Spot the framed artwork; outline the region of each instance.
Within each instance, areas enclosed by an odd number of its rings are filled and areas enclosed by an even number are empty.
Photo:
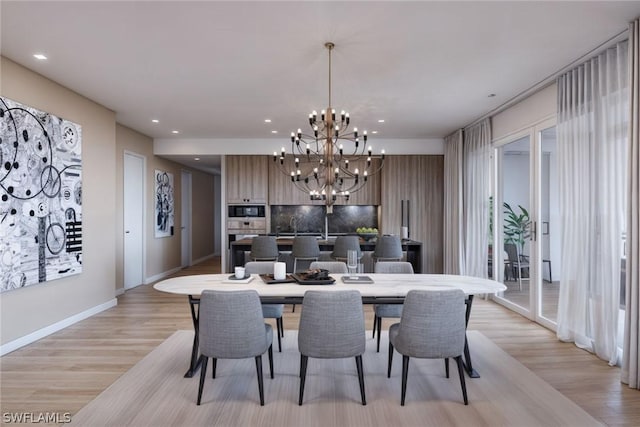
[[[158,238],[171,236],[173,234],[174,218],[174,183],[173,174],[155,169],[155,192],[156,196],[155,207],[155,237]]]
[[[80,273],[82,269],[82,179],[81,156],[82,130],[80,125],[0,96],[0,293]]]

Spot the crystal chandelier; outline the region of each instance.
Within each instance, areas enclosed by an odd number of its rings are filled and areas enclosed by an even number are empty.
[[[280,154],[273,152],[273,161],[279,164],[280,170],[291,177],[292,183],[300,190],[309,194],[310,200],[323,200],[327,208],[327,213],[331,213],[333,205],[339,197],[347,201],[352,194],[363,188],[369,178],[382,170],[385,155],[383,149],[378,157],[380,161],[372,162],[372,147],[367,145],[367,131],[365,130],[360,134],[357,128],[348,129],[350,122],[349,113],[344,111],[337,115],[331,103],[331,53],[335,45],[329,41],[325,45],[329,54],[328,106],[326,110],[322,110],[319,116],[316,110],[309,114],[309,124],[312,130],[310,134],[303,133],[301,129],[291,133],[291,148],[289,154],[283,146]],[[293,170],[287,170],[285,160],[287,153],[293,158]]]

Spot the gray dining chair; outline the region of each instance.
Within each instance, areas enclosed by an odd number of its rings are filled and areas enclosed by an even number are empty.
[[[250,257],[252,261],[277,261],[279,257],[279,251],[276,239],[274,236],[256,236],[252,238]]]
[[[403,304],[377,304],[373,306],[374,314],[373,335],[374,339],[377,331],[377,352],[380,352],[380,346],[382,322],[382,318],[400,318],[402,314]],[[374,265],[374,273],[397,274],[413,274],[414,272],[412,264],[408,262],[392,261],[386,262],[379,262]]]
[[[514,278],[518,280],[519,284],[519,290],[522,291],[522,280],[528,280],[529,266],[529,257],[520,253],[519,245],[512,243],[504,243],[504,250],[507,254],[507,258],[505,261],[505,273],[510,271]],[[527,277],[523,279],[523,273],[527,273]],[[505,274],[505,278],[507,278],[508,274]]]
[[[377,238],[376,245],[372,257],[375,263],[381,260],[401,261],[403,257],[402,245],[399,236],[393,235],[382,235]]]
[[[324,269],[329,271],[329,273],[342,274],[348,274],[348,268],[345,262],[339,261],[315,261],[310,264],[310,269]]]
[[[315,236],[297,236],[293,239],[291,256],[294,258],[293,273],[298,273],[298,260],[313,261],[317,261],[320,255],[320,250],[318,241]]]
[[[358,236],[353,236],[350,235],[346,236],[338,236],[335,241],[332,253],[331,254],[331,258],[338,261],[347,261],[347,254],[349,250],[356,250],[358,259],[359,261],[362,257],[362,252],[360,247],[359,238]]]
[[[468,404],[462,356],[464,350],[466,333],[465,322],[465,316],[466,308],[464,291],[457,289],[437,291],[412,290],[407,293],[400,323],[392,324],[389,330],[388,378],[390,379],[394,347],[403,357],[401,401],[403,407],[405,402],[409,362],[410,357],[421,358],[444,358],[446,377],[449,378],[449,370],[448,359],[453,356],[457,363],[464,403]]]
[[[303,300],[303,307],[300,319],[298,338],[298,345],[301,356],[300,363],[300,381],[299,404],[302,406],[308,359],[309,357],[326,359],[345,358],[355,357],[361,395],[362,405],[366,405],[364,378],[362,360],[366,342],[362,299],[359,291],[309,291],[305,292]]]
[[[264,405],[263,377],[262,368],[262,354],[268,352],[270,372],[270,377],[274,379],[273,370],[272,343],[273,337],[272,327],[264,322],[260,300],[257,292],[253,290],[235,291],[224,291],[204,290],[200,296],[199,339],[201,371],[197,401],[197,405],[201,404],[202,393],[206,375],[208,360],[212,357],[212,378],[215,378],[217,359],[237,359],[255,357],[260,402],[260,406]]]
[[[281,337],[284,337],[283,315],[284,309],[284,304],[262,304],[263,314],[264,318],[271,318],[276,320],[278,347],[280,353],[281,351]],[[245,264],[245,272],[248,274],[273,274],[274,270],[274,262],[254,261],[250,261]]]

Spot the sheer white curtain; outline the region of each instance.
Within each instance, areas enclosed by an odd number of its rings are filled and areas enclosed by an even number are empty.
[[[460,274],[464,270],[463,231],[463,188],[462,184],[463,152],[463,131],[461,129],[445,138],[444,176],[444,274]]]
[[[488,117],[479,123],[464,130],[464,152],[463,156],[464,170],[463,190],[464,216],[464,244],[465,262],[462,274],[479,277],[488,277],[489,210],[491,174],[491,125]]]
[[[622,381],[632,388],[640,389],[640,243],[640,18],[630,24],[629,35],[630,113],[629,133],[628,186],[628,194],[626,250],[625,326],[622,368]]]
[[[580,347],[590,350],[613,365],[617,360],[617,333],[620,287],[621,241],[626,216],[626,159],[628,119],[628,53],[627,42],[623,42],[558,78],[558,105],[557,144],[558,148],[560,211],[562,228],[561,245],[562,271],[560,281],[557,334],[560,340],[574,342]]]

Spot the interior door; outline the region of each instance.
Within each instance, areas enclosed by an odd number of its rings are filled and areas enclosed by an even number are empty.
[[[555,329],[559,291],[558,277],[561,266],[559,258],[559,207],[557,189],[558,175],[556,155],[555,120],[547,120],[501,141],[496,142],[496,184],[494,190],[494,203],[493,223],[498,225],[493,232],[494,275],[507,286],[507,290],[498,296],[498,302],[550,328]]]
[[[124,177],[124,240],[124,288],[127,289],[143,284],[144,256],[144,185],[145,157],[131,153],[125,153],[123,171]]]
[[[191,250],[192,244],[191,216],[192,200],[192,176],[190,172],[183,170],[181,174],[181,256],[181,266],[184,268],[190,266],[192,262],[192,254]]]

